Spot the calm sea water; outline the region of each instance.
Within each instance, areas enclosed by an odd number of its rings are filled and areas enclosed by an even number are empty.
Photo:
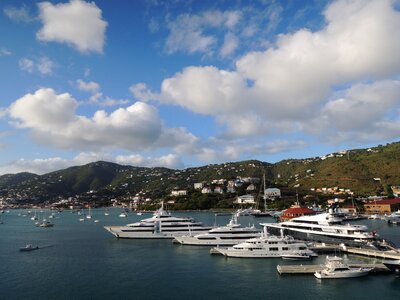
[[[119,218],[120,209],[110,209],[110,216],[104,216],[104,209],[92,210],[93,220],[80,222],[78,214],[65,211],[56,215],[54,228],[40,228],[34,226],[30,216],[24,217],[17,215],[26,211],[13,210],[3,215],[4,224],[0,224],[0,299],[319,299],[363,299],[400,299],[400,277],[390,274],[371,275],[364,278],[320,281],[311,275],[300,275],[280,276],[275,269],[278,264],[297,264],[279,259],[237,259],[210,255],[208,247],[184,246],[174,244],[169,240],[119,240],[103,229],[103,225],[114,225],[130,223],[151,215],[138,216],[131,213],[127,218]],[[400,246],[400,226],[390,226],[379,220],[360,221]],[[210,213],[176,213],[176,215],[191,216],[210,225],[215,223],[215,215]],[[45,248],[30,252],[18,252],[19,248],[25,246],[28,242]],[[239,221],[245,225],[269,220],[244,217]],[[345,256],[346,260],[367,262],[372,260],[357,256]],[[229,216],[217,218],[217,224],[222,225],[228,222]],[[323,263],[326,257],[322,255],[311,263]],[[101,222],[94,223],[95,218]]]

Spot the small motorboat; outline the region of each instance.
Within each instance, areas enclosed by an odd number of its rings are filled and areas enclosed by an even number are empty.
[[[323,265],[323,269],[314,273],[314,276],[320,279],[328,279],[349,278],[353,278],[368,275],[372,268],[355,267],[351,267],[344,263],[342,258],[336,256],[332,257],[327,256],[326,261],[327,262]]]
[[[38,246],[34,246],[31,244],[27,244],[26,246],[19,249],[20,251],[24,252],[31,251],[39,249],[39,247]]]

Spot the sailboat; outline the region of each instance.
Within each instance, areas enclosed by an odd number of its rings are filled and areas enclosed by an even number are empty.
[[[91,208],[89,205],[89,211],[87,216],[86,214],[86,219],[91,219],[92,218],[91,213]]]
[[[37,212],[35,208],[35,212],[33,217],[31,217],[31,220],[35,221],[38,220],[37,213]]]
[[[252,216],[257,217],[267,217],[271,216],[271,213],[275,211],[273,210],[267,210],[266,200],[267,198],[266,191],[265,193],[266,188],[265,177],[265,173],[263,176],[263,185],[262,185],[264,192],[263,191],[264,207],[264,211],[257,211],[251,214]]]
[[[109,212],[107,208],[106,209],[104,213],[105,216],[108,216],[109,214]]]

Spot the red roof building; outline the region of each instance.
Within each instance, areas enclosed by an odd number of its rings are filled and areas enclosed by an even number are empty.
[[[313,215],[317,213],[313,210],[305,207],[301,207],[297,205],[295,205],[282,212],[280,219],[281,222],[289,220],[293,218],[302,216],[307,215]]]

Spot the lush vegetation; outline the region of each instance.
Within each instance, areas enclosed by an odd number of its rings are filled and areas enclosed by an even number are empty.
[[[253,160],[210,165],[182,170],[175,170],[164,168],[144,168],[125,166],[107,162],[96,162],[81,166],[77,166],[42,175],[27,173],[11,174],[0,176],[0,196],[19,199],[34,202],[41,202],[47,200],[54,201],[62,198],[78,196],[99,201],[103,198],[107,199],[124,197],[127,199],[139,193],[145,197],[156,199],[162,198],[168,200],[168,196],[174,188],[185,189],[190,193],[185,197],[174,197],[176,209],[191,209],[232,208],[234,196],[244,194],[246,185],[236,190],[237,194],[203,194],[193,190],[193,184],[197,182],[204,182],[211,185],[212,180],[224,178],[228,180],[240,177],[261,177],[266,174],[267,185],[281,188],[287,202],[296,198],[296,190],[301,197],[311,194],[313,201],[318,202],[326,196],[310,190],[333,187],[350,190],[359,196],[381,194],[392,195],[390,187],[394,185],[400,185],[400,142],[367,149],[358,149],[345,152],[332,154],[322,158],[318,157],[314,158],[295,160],[286,160],[273,164]],[[278,201],[270,204],[278,207],[284,205]]]

